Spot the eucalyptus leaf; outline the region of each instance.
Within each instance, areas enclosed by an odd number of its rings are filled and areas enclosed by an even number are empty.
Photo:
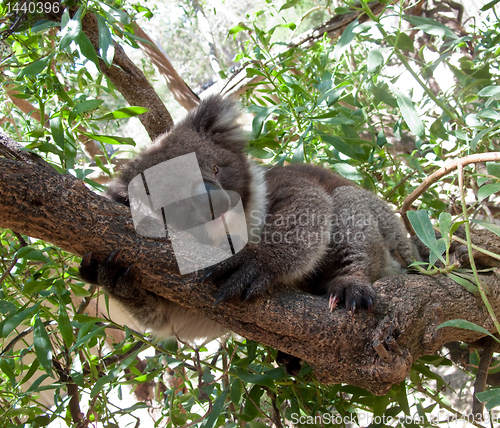
[[[437,329],[447,327],[459,328],[464,329],[475,331],[489,336],[499,343],[500,343],[500,340],[498,339],[492,334],[483,327],[466,320],[457,319],[453,320],[447,321],[438,326]]]
[[[471,219],[471,222],[473,222],[489,230],[499,236],[500,236],[500,225],[481,220],[475,219]]]
[[[434,232],[433,227],[427,212],[423,209],[418,211],[408,211],[407,214],[409,220],[418,237],[422,242],[425,245],[430,249],[432,254],[444,263],[445,261],[441,254],[447,249],[443,239],[440,244],[437,239]]]
[[[493,184],[488,184],[484,185],[479,188],[477,193],[478,201],[481,201],[486,198],[492,195],[500,192],[500,183],[491,183]]]
[[[356,18],[356,20],[350,23],[346,28],[337,42],[335,46],[333,54],[336,60],[338,61],[354,39],[356,34],[355,35],[354,29],[358,26],[359,22]]]
[[[35,318],[35,322],[33,334],[33,342],[35,349],[37,357],[41,367],[51,376],[53,375],[52,370],[52,353],[53,355],[52,345],[49,338],[44,325],[41,320],[39,315],[37,314]]]
[[[413,133],[418,136],[423,136],[425,129],[424,125],[413,103],[410,98],[397,89],[394,85],[390,84],[391,89],[396,96],[397,103],[400,108],[402,115],[408,126]]]

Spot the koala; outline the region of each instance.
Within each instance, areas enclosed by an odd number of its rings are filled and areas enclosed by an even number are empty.
[[[236,192],[240,196],[245,215],[246,229],[246,246],[239,252],[203,272],[204,280],[217,284],[216,304],[228,301],[246,301],[286,287],[294,287],[313,294],[327,296],[329,311],[342,306],[352,314],[361,309],[372,310],[375,299],[374,282],[382,277],[403,273],[416,254],[402,223],[386,203],[370,192],[323,167],[301,164],[264,168],[252,163],[244,151],[248,139],[238,122],[240,112],[234,101],[216,95],[205,100],[170,132],[160,137],[127,165],[108,190],[107,197],[130,206],[128,186],[132,179],[150,167],[189,153],[195,153],[206,189]],[[225,334],[225,328],[207,318],[137,286],[131,268],[119,264],[120,251],[114,251],[104,263],[100,263],[88,254],[81,260],[80,275],[83,280],[102,286],[109,295],[120,303],[133,318],[159,338],[174,336],[190,341],[200,338],[210,339]],[[224,238],[207,227],[206,239],[215,243]]]

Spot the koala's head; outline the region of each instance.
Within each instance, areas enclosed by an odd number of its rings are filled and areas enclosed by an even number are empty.
[[[196,156],[205,183],[227,190],[232,190],[238,193],[244,204],[249,196],[249,186],[250,178],[249,163],[243,150],[248,140],[248,136],[242,129],[238,121],[240,114],[240,109],[235,101],[216,95],[203,100],[198,107],[190,113],[168,133],[161,136],[149,147],[133,159],[124,169],[120,175],[110,188],[108,195],[113,199],[128,205],[127,190],[128,183],[138,174],[159,163],[194,152]]]
[[[194,152],[196,156],[206,190],[218,196],[217,204],[224,213],[224,203],[222,199],[227,198],[227,208],[232,207],[231,194],[238,194],[246,211],[250,203],[252,188],[252,172],[244,150],[248,137],[238,122],[241,113],[236,103],[230,99],[224,99],[220,96],[211,96],[200,103],[199,107],[191,112],[168,133],[160,137],[147,149],[130,162],[107,193],[113,199],[128,205],[128,198],[127,187],[131,180],[142,172],[155,165]],[[189,217],[199,216],[199,222],[205,220],[206,213],[201,212],[195,203]],[[186,222],[192,222],[192,218],[186,218]],[[166,181],[165,186],[171,184]]]

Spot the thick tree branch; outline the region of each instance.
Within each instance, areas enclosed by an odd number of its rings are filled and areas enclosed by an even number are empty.
[[[391,385],[402,381],[408,373],[413,362],[419,356],[435,352],[444,343],[459,340],[471,342],[480,338],[481,334],[475,332],[448,328],[436,330],[437,326],[447,320],[461,318],[478,324],[493,332],[494,327],[481,301],[467,292],[459,285],[444,277],[431,278],[414,275],[405,275],[381,280],[376,283],[378,297],[372,314],[360,311],[353,320],[348,312],[341,308],[329,313],[327,299],[292,290],[283,290],[250,303],[229,303],[213,307],[215,288],[212,284],[203,285],[196,274],[180,276],[171,247],[167,243],[144,238],[135,234],[129,209],[98,196],[88,190],[82,182],[69,175],[64,175],[32,165],[8,159],[0,159],[0,226],[31,236],[43,239],[79,255],[92,251],[97,259],[104,260],[115,248],[123,248],[122,259],[124,264],[135,263],[135,271],[141,286],[191,309],[203,313],[243,336],[269,345],[305,359],[315,370],[317,377],[324,383],[344,382],[363,387],[377,394],[385,393]],[[493,275],[483,278],[491,291],[490,301],[496,313],[500,313],[500,281]]]

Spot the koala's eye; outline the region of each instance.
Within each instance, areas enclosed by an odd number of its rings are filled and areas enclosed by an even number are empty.
[[[220,170],[218,166],[217,165],[213,165],[212,170],[214,176],[217,176],[219,174]]]

